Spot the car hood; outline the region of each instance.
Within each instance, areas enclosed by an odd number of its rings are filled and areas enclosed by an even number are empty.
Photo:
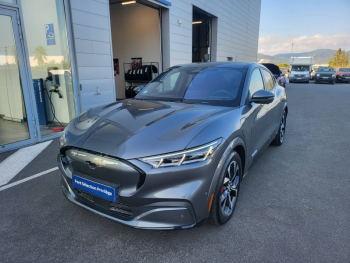
[[[176,102],[145,101],[131,99],[91,109],[81,114],[71,121],[65,130],[65,134],[66,146],[81,148],[125,159],[130,159],[183,150],[193,139],[197,135],[212,122],[237,108],[180,103]]]
[[[326,75],[332,75],[336,73],[334,72],[317,72],[317,74]]]

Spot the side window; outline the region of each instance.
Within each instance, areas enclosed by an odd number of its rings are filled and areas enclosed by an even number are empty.
[[[274,79],[271,75],[270,73],[265,70],[261,70],[263,76],[265,87],[266,90],[269,91],[273,88],[275,83]]]
[[[255,69],[252,74],[251,77],[249,87],[249,91],[248,98],[250,99],[251,97],[256,91],[264,89],[264,87],[262,77],[260,72],[259,69]]]

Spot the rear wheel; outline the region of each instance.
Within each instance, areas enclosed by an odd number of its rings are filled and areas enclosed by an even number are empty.
[[[213,197],[212,205],[209,218],[211,223],[217,225],[222,225],[228,222],[232,216],[237,203],[242,175],[242,168],[241,161],[240,157],[238,153],[234,151],[230,156],[220,177]]]
[[[285,111],[284,111],[280,124],[278,133],[277,133],[275,138],[274,139],[271,143],[271,145],[278,146],[282,145],[284,141],[286,125],[286,118],[287,116]]]

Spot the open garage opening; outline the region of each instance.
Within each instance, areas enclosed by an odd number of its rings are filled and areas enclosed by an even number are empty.
[[[216,61],[216,41],[217,23],[217,19],[207,12],[198,8],[194,6],[193,9],[192,32],[192,62],[197,62]]]
[[[162,71],[161,11],[161,7],[148,1],[132,1],[110,0],[110,12],[114,69],[116,95],[117,99],[122,99],[134,96],[137,88],[147,84],[152,79]]]

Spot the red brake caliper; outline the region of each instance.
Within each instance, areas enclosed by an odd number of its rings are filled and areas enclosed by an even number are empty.
[[[224,191],[224,185],[222,188],[222,194]]]

